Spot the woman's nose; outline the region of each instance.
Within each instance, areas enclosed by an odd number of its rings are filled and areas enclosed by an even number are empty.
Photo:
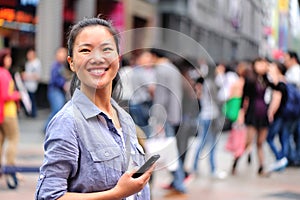
[[[93,64],[100,63],[104,62],[104,58],[103,54],[100,50],[96,49],[95,49],[91,52],[90,57],[90,62]]]

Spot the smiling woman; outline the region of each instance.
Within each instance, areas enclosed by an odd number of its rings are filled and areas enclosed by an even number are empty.
[[[45,147],[45,161],[41,168],[35,199],[141,199],[150,200],[150,193],[148,182],[154,168],[152,167],[139,178],[132,178],[134,171],[127,172],[131,167],[140,166],[144,163],[144,153],[137,140],[135,125],[130,115],[123,110],[111,96],[118,80],[119,58],[118,38],[113,28],[109,22],[98,18],[90,18],[81,21],[74,25],[70,33],[68,43],[68,60],[71,69],[74,73],[71,89],[72,98],[57,114],[50,123],[46,132]]]
[[[106,88],[111,94],[111,87],[106,87],[112,85],[112,81],[116,75],[118,71],[119,67],[119,62],[117,49],[116,44],[113,37],[109,31],[105,27],[99,26],[90,26],[81,31],[77,37],[75,41],[73,53],[73,57],[68,56],[68,60],[70,64],[72,71],[76,73],[78,77],[81,81],[81,90],[88,94],[90,96],[94,96],[95,89]],[[102,35],[102,37],[98,37],[96,36]]]
[[[112,91],[117,91],[114,96],[118,99],[121,94],[119,93],[121,88],[117,89],[116,85],[117,86],[122,87],[119,76],[118,72],[119,66],[119,45],[118,47],[119,40],[116,31],[112,27],[108,29],[108,22],[101,19],[102,20],[98,19],[103,23],[107,25],[102,27],[97,26],[93,25],[86,27],[81,33],[79,37],[75,41],[74,36],[70,35],[69,44],[69,54],[68,61],[70,64],[71,69],[75,72],[74,76],[72,80],[70,91],[72,95],[76,88],[85,87],[89,85],[81,86],[81,80],[80,76],[88,72],[91,79],[87,84],[92,84],[94,88],[99,87],[105,82],[105,77],[109,77],[113,78],[112,85]],[[76,27],[75,24],[73,35],[75,35],[80,27]],[[84,41],[83,38],[97,38],[97,40],[88,40]],[[75,59],[80,58],[80,63],[74,63],[74,59]],[[104,35],[101,38],[97,37],[98,34]],[[110,76],[105,76],[106,73]]]

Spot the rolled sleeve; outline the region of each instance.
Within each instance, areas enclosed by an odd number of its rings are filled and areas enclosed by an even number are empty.
[[[40,170],[40,174],[37,186],[36,193],[36,200],[56,199],[62,196],[67,192],[68,188],[68,179],[76,174],[77,168],[77,163],[79,152],[78,147],[78,143],[75,135],[73,132],[72,124],[67,121],[64,123],[55,123],[55,119],[51,124],[48,129],[45,143],[44,147],[45,151],[45,155],[44,162]],[[59,127],[55,124],[63,124],[63,127]]]

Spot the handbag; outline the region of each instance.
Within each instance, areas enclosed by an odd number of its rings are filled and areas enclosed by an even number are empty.
[[[228,136],[227,141],[225,145],[226,150],[230,152],[235,156],[233,157],[239,157],[243,154],[245,150],[246,140],[247,130],[245,125],[244,124],[240,124],[234,123],[231,130],[230,131]]]
[[[233,97],[226,101],[227,102],[223,105],[222,110],[222,111],[226,118],[228,118],[230,121],[235,122],[237,120],[239,112],[241,106],[242,98],[240,97]]]
[[[176,137],[166,137],[164,133],[159,133],[161,134],[156,135],[145,140],[144,144],[147,155],[147,156],[151,157],[153,155],[158,154],[160,155],[160,159],[158,159],[156,167],[156,169],[161,169],[166,168],[171,171],[175,171],[178,169],[179,165],[179,155],[177,145]]]

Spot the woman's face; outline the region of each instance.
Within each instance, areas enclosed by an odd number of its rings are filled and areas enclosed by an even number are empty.
[[[7,70],[8,69],[11,67],[12,63],[12,58],[9,54],[5,56],[3,62],[4,62],[4,66]]]
[[[284,64],[287,68],[288,67],[292,66],[291,59],[290,55],[287,53],[285,53],[284,56]]]
[[[143,52],[138,58],[136,63],[138,64],[136,65],[142,66],[147,68],[151,68],[153,64],[152,58],[152,54],[149,52]]]
[[[29,50],[27,53],[27,60],[29,60],[30,61],[35,59],[35,52],[33,50]]]
[[[65,64],[67,56],[67,49],[65,48],[59,48],[56,53],[56,60],[60,63]]]
[[[118,71],[119,67],[119,57],[116,44],[112,34],[103,26],[98,25],[86,27],[78,34],[74,42],[73,54],[73,58],[68,57],[68,61],[72,70],[72,71],[76,73],[81,82],[81,89],[99,89],[104,88],[112,85],[112,81],[115,77]]]
[[[257,74],[261,75],[265,75],[267,72],[269,67],[267,66],[269,66],[267,62],[265,61],[258,61],[254,63],[254,69]]]

